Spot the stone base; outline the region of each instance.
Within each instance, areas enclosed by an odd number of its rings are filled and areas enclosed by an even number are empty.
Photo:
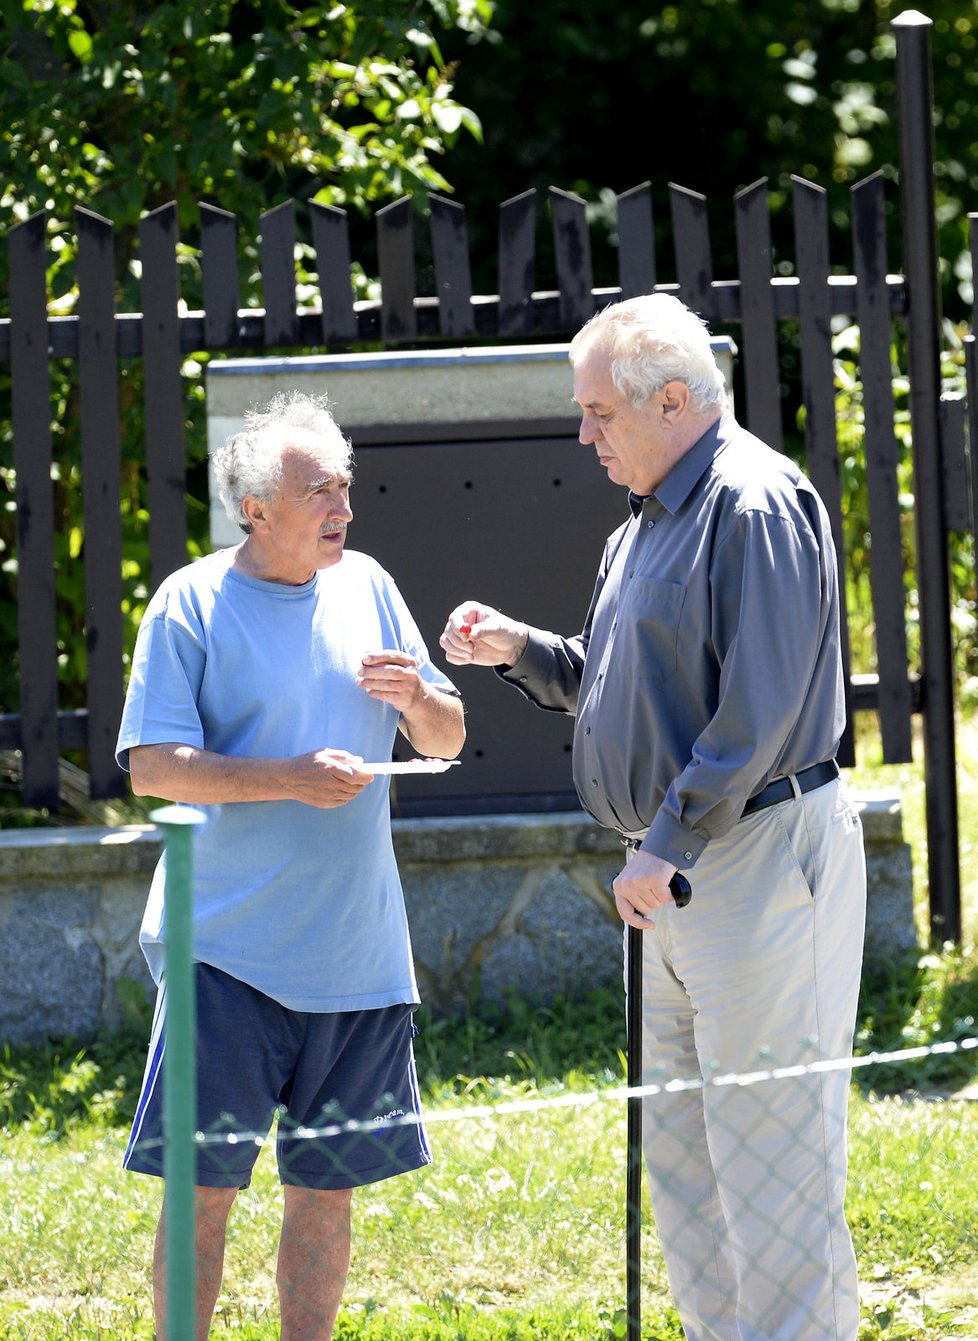
[[[394,838],[411,926],[419,983],[424,1001],[438,1014],[454,1012],[465,1004],[500,1003],[510,989],[543,1004],[558,995],[581,997],[593,988],[621,982],[622,928],[610,896],[611,882],[623,863],[618,838],[579,813],[395,820]],[[64,830],[18,830],[0,834],[0,1044],[69,1037],[83,1041],[120,1024],[119,985],[126,978],[153,990],[136,937],[161,838],[154,825]],[[859,797],[866,836],[869,882],[866,960],[883,961],[916,946],[910,850],[903,840],[899,797],[880,793]]]

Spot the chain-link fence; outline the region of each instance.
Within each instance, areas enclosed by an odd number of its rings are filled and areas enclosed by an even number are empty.
[[[803,1256],[825,1192],[805,1176],[797,1133],[808,1128],[826,1081],[843,1083],[867,1068],[902,1068],[912,1090],[915,1062],[937,1055],[978,1051],[978,1036],[867,1056],[810,1061],[760,1055],[751,1071],[686,1079],[658,1074],[645,1082],[540,1091],[532,1082],[478,1078],[418,1116],[384,1092],[350,1115],[331,1103],[300,1127],[276,1113],[260,1128],[228,1114],[199,1131],[195,1119],[192,975],[186,924],[190,872],[178,853],[193,832],[175,815],[176,855],[168,832],[169,997],[164,1130],[136,1133],[144,1156],[158,1157],[168,1191],[152,1269],[162,1339],[183,1341],[201,1334],[195,1314],[213,1315],[212,1336],[277,1337],[321,1341],[342,1302],[337,1337],[473,1338],[547,1336],[681,1338],[673,1301],[677,1264],[662,1253],[665,1221],[678,1227],[687,1251],[684,1282],[721,1279],[710,1213],[684,1140],[691,1114],[710,1110],[713,1141],[743,1161],[742,1199],[723,1208],[730,1231],[758,1244],[752,1286],[791,1327],[756,1321],[755,1334],[782,1341],[836,1336],[812,1283],[825,1264]],[[150,1261],[162,1183],[123,1175],[121,1138],[112,1130],[45,1160],[23,1140],[0,1147],[0,1237],[9,1259],[0,1272],[0,1337],[85,1340],[152,1336]],[[954,1316],[977,1323],[973,1286],[978,1268],[978,1114],[974,1105],[870,1098],[854,1105],[849,1136],[849,1217],[859,1261],[865,1337],[938,1337],[943,1300],[932,1288],[944,1268],[973,1297]],[[645,1177],[634,1181],[638,1111],[647,1160],[657,1171],[659,1225],[653,1219]],[[887,1331],[896,1296],[914,1299],[920,1328]],[[779,1113],[782,1133],[762,1158],[750,1134]],[[845,1180],[846,1169],[821,1161],[826,1177]],[[211,1186],[195,1193],[203,1160]]]
[[[546,1095],[488,1082],[423,1116],[433,1162],[422,1169],[360,1188],[353,1199],[352,1262],[342,1307],[340,1336],[373,1335],[369,1325],[387,1317],[391,1335],[446,1336],[435,1323],[455,1324],[454,1337],[522,1336],[512,1319],[553,1318],[556,1303],[579,1320],[582,1338],[626,1336],[626,1106],[637,1094],[653,1123],[675,1095],[697,1097],[697,1086],[664,1078],[635,1092],[624,1085]],[[121,1173],[122,1143],[116,1132],[53,1155],[20,1143],[3,1161],[3,1291],[11,1312],[3,1338],[151,1337],[150,1261],[161,1183]],[[943,1275],[973,1282],[978,1255],[978,1132],[973,1105],[893,1099],[855,1104],[851,1134],[850,1216],[859,1259],[865,1311],[875,1297],[892,1311],[894,1295],[914,1296],[919,1313],[938,1309],[942,1298],[919,1285],[922,1271],[908,1260],[908,1240],[933,1262],[932,1282]],[[340,1218],[334,1241],[319,1222],[297,1220],[298,1251],[283,1270],[277,1258],[284,1205],[270,1135],[225,1123],[220,1130],[193,1135],[193,1145],[239,1168],[243,1145],[258,1153],[252,1183],[199,1227],[203,1239],[226,1236],[224,1281],[216,1294],[212,1336],[277,1337],[283,1307],[296,1323],[315,1318],[345,1274],[345,1227]],[[640,1302],[644,1337],[680,1338],[658,1236],[644,1187]],[[413,1118],[351,1121],[332,1111],[318,1125],[287,1133],[286,1146],[312,1150],[342,1175],[350,1136],[375,1140],[379,1129],[411,1126]],[[811,1067],[768,1068],[744,1075],[711,1077],[705,1084],[763,1107],[771,1087],[803,1085],[827,1068],[849,1068],[853,1058]],[[938,1051],[975,1049],[978,1039],[855,1059],[856,1068],[885,1063],[903,1068],[911,1088],[914,1061]],[[166,1282],[175,1336],[192,1338],[185,1282]],[[867,1336],[933,1337],[971,1333],[925,1328],[867,1332]],[[789,1299],[804,1282],[787,1275],[776,1284]],[[192,1244],[189,1222],[175,1228],[179,1243]],[[760,1169],[758,1189],[778,1171]],[[494,1319],[494,1329],[478,1330],[478,1318]],[[969,1314],[959,1299],[959,1327]]]

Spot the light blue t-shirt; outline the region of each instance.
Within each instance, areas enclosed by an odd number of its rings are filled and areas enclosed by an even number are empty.
[[[124,769],[132,746],[176,742],[231,756],[283,758],[324,748],[343,749],[372,763],[390,759],[400,716],[393,706],[372,699],[354,680],[364,653],[396,648],[415,657],[425,683],[454,693],[454,686],[431,662],[418,628],[390,576],[370,557],[353,551],[300,587],[254,580],[232,567],[234,549],[214,553],[171,575],[153,596],[139,630],[116,754]],[[194,831],[194,951],[196,959],[216,966],[296,1011],[332,1012],[376,1008],[418,1000],[405,907],[391,839],[388,778],[380,775],[353,800],[338,808],[320,809],[293,801],[247,802],[202,806],[207,821]],[[156,869],[140,933],[140,942],[157,983],[164,969],[163,926],[164,857]]]

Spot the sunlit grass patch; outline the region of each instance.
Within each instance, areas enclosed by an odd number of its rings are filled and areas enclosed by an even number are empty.
[[[337,1341],[466,1341],[596,1338],[620,1336],[624,1290],[624,1106],[621,1100],[585,1095],[580,1106],[550,1108],[531,1084],[494,1081],[497,1101],[529,1110],[491,1117],[465,1115],[466,1100],[438,1108],[452,1117],[430,1124],[435,1161],[431,1168],[361,1190],[355,1201],[354,1258]],[[0,1273],[0,1337],[77,1341],[149,1338],[149,1262],[160,1193],[156,1180],[124,1174],[119,1165],[125,1132],[81,1128],[54,1142],[10,1131],[3,1142],[2,1180],[11,1193],[0,1208],[0,1235],[7,1251]],[[849,1210],[864,1284],[863,1337],[935,1339],[953,1335],[973,1313],[968,1287],[978,1268],[978,1104],[867,1096],[853,1091]],[[226,1279],[213,1334],[270,1340],[278,1335],[273,1263],[282,1205],[273,1160],[267,1150],[260,1158],[252,1188],[239,1195],[230,1223]],[[680,1341],[653,1227],[647,1216],[644,1238],[644,1311],[649,1336]]]

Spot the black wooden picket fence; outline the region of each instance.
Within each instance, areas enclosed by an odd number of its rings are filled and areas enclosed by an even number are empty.
[[[954,716],[947,539],[949,529],[974,530],[978,509],[978,471],[972,473],[967,441],[977,441],[978,359],[969,339],[967,400],[941,396],[929,25],[895,22],[901,143],[902,274],[891,273],[886,243],[884,178],[878,173],[851,189],[853,274],[832,274],[826,193],[817,183],[793,180],[794,275],[774,275],[767,184],[761,180],[734,197],[738,278],[715,280],[705,197],[675,185],[669,195],[676,280],[660,282],[653,236],[652,192],[646,183],[617,199],[618,285],[595,288],[585,202],[553,187],[549,196],[557,284],[547,291],[534,288],[539,201],[532,190],[502,204],[499,214],[498,293],[473,296],[465,209],[434,195],[428,203],[435,295],[417,296],[414,205],[401,199],[375,215],[380,300],[354,302],[348,222],[343,210],[308,204],[308,225],[319,275],[320,305],[298,306],[296,288],[297,206],[288,201],[261,217],[260,258],[264,308],[240,308],[238,284],[239,226],[233,214],[200,205],[201,312],[179,312],[176,205],[146,215],[140,226],[141,312],[115,311],[114,225],[90,210],[76,210],[78,306],[72,317],[48,316],[46,285],[48,219],[40,213],[9,234],[9,317],[0,321],[0,362],[11,368],[13,448],[17,482],[18,642],[20,710],[0,716],[0,747],[22,751],[24,803],[49,806],[57,800],[59,753],[84,749],[93,797],[116,797],[126,785],[112,757],[124,692],[121,562],[119,360],[142,359],[152,585],[187,559],[183,357],[193,351],[248,353],[346,349],[366,342],[408,347],[451,342],[566,340],[602,304],[657,289],[676,293],[713,326],[736,327],[743,395],[739,413],[750,429],[776,447],[783,447],[778,323],[794,322],[799,340],[807,467],[830,512],[841,563],[845,563],[831,320],[844,314],[859,324],[872,549],[872,594],[878,673],[848,678],[849,712],[876,711],[887,763],[911,759],[911,717],[922,714],[932,930],[938,939],[958,939],[960,927]],[[58,711],[50,360],[74,360],[80,396],[89,680],[85,710]],[[909,667],[891,363],[893,322],[905,323],[911,385],[921,660],[917,672]],[[840,758],[854,762],[851,725]],[[460,594],[446,586],[445,611]]]

